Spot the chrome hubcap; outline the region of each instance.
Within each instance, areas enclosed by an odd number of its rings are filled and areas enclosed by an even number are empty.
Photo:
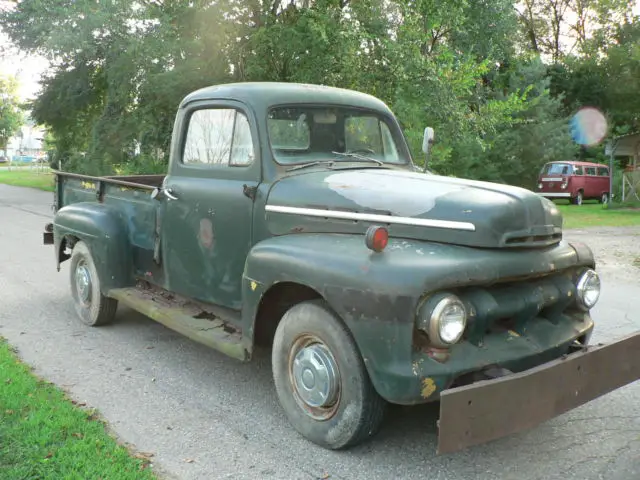
[[[292,368],[292,376],[296,392],[301,400],[308,406],[314,408],[325,408],[335,403],[338,397],[339,387],[339,372],[334,358],[330,351],[323,345],[318,342],[302,347],[294,356]]]
[[[90,299],[91,293],[91,278],[90,273],[86,265],[81,261],[76,268],[75,277],[76,285],[76,289],[79,297],[84,303],[88,303]]]

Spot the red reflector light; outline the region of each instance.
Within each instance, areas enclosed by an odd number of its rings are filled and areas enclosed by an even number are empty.
[[[378,226],[372,226],[368,228],[365,237],[365,243],[368,248],[376,252],[380,252],[384,250],[388,243],[388,232],[386,228]]]

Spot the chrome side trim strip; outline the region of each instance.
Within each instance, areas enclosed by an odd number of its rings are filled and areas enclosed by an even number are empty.
[[[475,225],[471,223],[454,221],[391,216],[385,215],[358,213],[343,211],[305,208],[281,206],[277,205],[268,205],[264,208],[269,212],[327,218],[350,220],[357,220],[369,222],[417,226],[470,231],[475,231]]]

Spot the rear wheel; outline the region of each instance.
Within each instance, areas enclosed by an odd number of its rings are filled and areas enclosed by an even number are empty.
[[[279,401],[292,425],[305,438],[325,448],[334,449],[343,449],[359,444],[376,434],[383,420],[386,403],[376,392],[370,380],[359,352],[350,333],[339,318],[329,310],[323,301],[309,301],[295,305],[283,317],[276,330],[272,353],[272,364],[274,381]]]
[[[74,246],[70,262],[70,279],[71,291],[76,311],[81,321],[90,326],[98,326],[110,323],[114,318],[118,304],[116,300],[106,297],[102,295],[100,281],[91,252],[85,242],[79,241]]]
[[[576,195],[573,199],[573,203],[576,205],[582,205],[583,201],[583,193],[582,191],[578,191]]]

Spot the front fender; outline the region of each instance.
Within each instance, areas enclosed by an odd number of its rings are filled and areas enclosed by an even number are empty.
[[[344,321],[354,337],[376,390],[386,399],[401,400],[404,388],[395,381],[411,368],[415,314],[418,303],[427,292],[473,285],[488,285],[500,280],[514,280],[562,270],[581,264],[590,265],[593,259],[588,250],[581,249],[581,255],[565,241],[558,246],[535,250],[481,249],[392,238],[383,253],[375,253],[366,248],[363,236],[343,234],[292,234],[268,239],[256,244],[249,254],[245,268],[243,291],[245,326],[252,330],[260,300],[270,287],[281,282],[292,282],[307,286],[318,292]]]
[[[54,246],[58,265],[65,259],[60,248],[63,240],[70,237],[78,239],[86,243],[92,254],[100,279],[103,294],[107,294],[111,288],[120,288],[133,285],[134,280],[132,266],[132,251],[128,237],[127,229],[117,210],[105,204],[82,202],[61,208],[55,215],[53,223]]]
[[[261,298],[271,286],[281,282],[292,282],[307,286],[319,293],[342,319],[352,333],[376,390],[384,397],[390,398],[394,386],[388,383],[387,371],[395,365],[401,365],[410,362],[415,305],[422,289],[422,281],[409,275],[401,275],[395,272],[400,266],[396,264],[396,256],[389,254],[375,254],[365,247],[363,237],[353,235],[302,234],[276,237],[258,243],[250,252],[246,262],[244,280],[244,320],[252,327]]]

